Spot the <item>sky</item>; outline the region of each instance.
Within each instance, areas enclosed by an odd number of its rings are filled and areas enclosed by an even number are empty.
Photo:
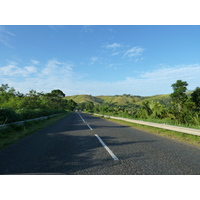
[[[0,25],[0,84],[6,84],[23,93],[27,93],[32,89],[37,91],[46,93],[56,89],[60,89],[68,96],[82,94],[87,94],[96,96],[101,95],[118,95],[127,94],[144,96],[148,96],[162,94],[168,94],[173,92],[171,86],[177,80],[187,81],[188,85],[188,90],[193,90],[200,85],[200,26],[196,25],[90,25]]]

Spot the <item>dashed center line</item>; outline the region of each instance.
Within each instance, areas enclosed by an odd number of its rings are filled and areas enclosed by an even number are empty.
[[[86,123],[86,124],[90,130],[93,130],[90,125],[86,122],[80,114],[81,113],[78,113],[83,122]]]
[[[83,122],[86,123],[82,116],[79,114],[79,111],[78,113]]]
[[[96,133],[95,135],[98,139],[102,145],[104,147],[114,160],[119,160],[115,155],[103,141]],[[87,123],[79,113],[78,111],[78,113],[83,122],[86,123],[86,124],[90,130],[93,130],[89,124],[87,124]]]
[[[119,160],[114,154],[103,141],[96,133],[95,135],[103,146],[108,152],[114,160]]]
[[[93,130],[89,124],[86,125],[88,126],[90,130]]]

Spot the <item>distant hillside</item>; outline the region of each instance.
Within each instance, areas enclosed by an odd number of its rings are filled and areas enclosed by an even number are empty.
[[[105,103],[113,104],[121,106],[124,105],[131,105],[129,104],[141,105],[143,101],[147,100],[152,101],[150,100],[157,101],[158,101],[163,104],[168,105],[170,104],[171,100],[170,94],[161,95],[147,96],[144,97],[140,96],[134,96],[127,94],[128,95],[124,94],[125,95],[106,96],[98,96],[86,95],[82,95],[66,96],[65,98],[69,100],[70,99],[71,99],[78,103],[82,103],[85,102],[90,101],[94,103],[94,105]],[[192,91],[188,91],[190,92],[185,93],[189,96],[191,95]]]
[[[100,99],[104,101],[102,102],[111,103],[115,103],[117,105],[121,105],[132,104],[141,100],[143,97],[136,96],[124,95],[117,95],[113,96],[98,96],[96,97]]]
[[[170,104],[171,100],[170,94],[164,94],[166,95],[161,95],[149,96],[144,99],[146,100],[153,101],[157,101],[163,104],[168,105]],[[144,100],[140,100],[142,101],[137,102],[138,105],[141,105]]]
[[[72,96],[67,96],[64,98],[68,100],[71,99],[73,100],[77,103],[81,103],[89,101],[93,102],[95,104],[99,104],[103,103],[103,101],[97,97],[90,95],[76,95]]]
[[[66,96],[65,98],[69,100],[70,99],[71,99],[78,103],[81,103],[89,101],[93,102],[95,105],[98,104],[106,103],[118,105],[120,106],[125,105],[132,104],[141,105],[142,103],[145,99],[161,101],[162,103],[166,103],[168,100],[168,96],[166,95],[161,95],[146,97],[137,96],[125,95],[106,96],[101,96],[83,95],[75,95],[73,96]]]

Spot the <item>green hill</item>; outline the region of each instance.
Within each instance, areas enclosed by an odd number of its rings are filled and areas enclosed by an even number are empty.
[[[73,96],[67,96],[64,98],[68,100],[71,99],[73,100],[77,103],[81,103],[89,101],[93,102],[95,104],[100,104],[104,102],[100,99],[94,96],[90,95],[75,95]]]
[[[89,101],[93,102],[95,105],[98,104],[106,103],[113,104],[121,106],[123,105],[134,104],[141,104],[140,102],[144,99],[146,99],[146,97],[137,96],[125,95],[106,96],[101,96],[83,95],[76,95],[72,96],[67,96],[64,98],[68,100],[71,99],[78,103],[81,103]]]
[[[153,101],[157,101],[161,103],[166,105],[170,104],[171,100],[170,94],[166,94],[164,95],[158,95],[145,97],[145,99],[138,102],[135,104],[141,105],[144,100]]]
[[[133,104],[135,102],[140,100],[140,98],[131,96],[117,95],[115,96],[96,96],[100,99],[104,101],[102,102],[113,104],[120,105]]]
[[[105,103],[113,104],[121,106],[124,105],[131,105],[129,104],[141,105],[143,101],[147,100],[151,101],[158,101],[163,104],[168,105],[170,104],[171,100],[170,94],[166,94],[150,96],[143,96],[145,97],[139,96],[133,96],[129,94],[120,95],[110,96],[96,96],[88,95],[84,94],[86,95],[80,95],[68,96],[64,97],[68,100],[71,99],[78,103],[82,103],[85,102],[90,101],[94,103],[94,105]],[[188,91],[190,92],[185,93],[189,96],[191,95],[192,91]]]

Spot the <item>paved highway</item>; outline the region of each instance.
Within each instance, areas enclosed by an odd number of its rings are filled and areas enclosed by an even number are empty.
[[[160,175],[165,174],[169,175],[200,174],[200,148],[148,133],[102,119],[87,114],[75,112],[71,114],[51,125],[20,140],[16,143],[0,150],[0,174],[55,174],[78,175],[110,175],[114,174],[121,175]]]

